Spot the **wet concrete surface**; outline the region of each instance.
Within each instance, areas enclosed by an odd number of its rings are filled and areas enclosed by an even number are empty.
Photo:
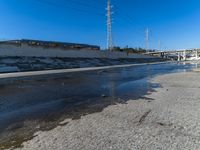
[[[156,75],[170,73],[170,72],[187,71],[196,66],[192,64],[174,63],[165,63],[167,64],[148,65],[117,69],[113,69],[98,71],[93,71],[77,73],[69,73],[58,77],[52,78],[44,77],[46,78],[32,78],[31,80],[19,81],[14,81],[7,84],[0,84],[0,149],[2,149],[14,146],[20,146],[22,142],[33,137],[34,133],[40,130],[49,130],[59,125],[60,122],[67,118],[74,119],[80,119],[81,116],[93,113],[100,112],[109,105],[114,105],[118,103],[125,103],[129,100],[136,100],[140,98],[145,99],[145,95],[146,95],[154,91],[160,85],[154,84],[149,82],[149,79]],[[149,99],[145,100],[151,101]]]

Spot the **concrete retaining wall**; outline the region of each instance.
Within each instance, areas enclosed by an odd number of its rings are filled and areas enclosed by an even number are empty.
[[[2,44],[0,46],[0,57],[13,57],[17,56],[22,57],[20,56],[27,57],[51,57],[70,58],[105,58],[112,59],[127,58],[131,58],[135,59],[140,58],[156,58],[152,56],[151,56],[136,54],[129,54],[121,52],[117,52],[101,51],[83,50],[65,50],[53,48],[34,47],[31,47],[27,45],[18,46]]]

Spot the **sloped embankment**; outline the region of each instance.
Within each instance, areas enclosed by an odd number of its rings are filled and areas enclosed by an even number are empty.
[[[65,69],[78,68],[91,67],[106,66],[117,65],[130,64],[139,63],[154,62],[165,61],[162,59],[158,58],[132,59],[110,59],[104,58],[106,59],[98,58],[60,58],[54,57],[56,58],[40,57],[0,57],[0,73],[14,72],[25,71],[37,71],[41,70],[58,69]]]

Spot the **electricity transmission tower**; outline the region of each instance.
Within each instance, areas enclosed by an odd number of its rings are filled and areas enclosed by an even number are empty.
[[[112,13],[113,15],[112,11],[111,0],[107,0],[107,49],[111,51],[113,50],[113,44],[112,29]]]
[[[148,53],[149,47],[149,29],[147,28],[145,32],[146,46],[146,50]]]
[[[159,38],[158,45],[158,49],[160,52],[161,48],[161,42]]]

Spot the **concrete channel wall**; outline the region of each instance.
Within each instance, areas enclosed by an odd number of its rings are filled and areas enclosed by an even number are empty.
[[[160,58],[146,55],[134,54],[129,54],[120,52],[116,52],[104,51],[82,49],[80,50],[67,50],[56,48],[46,48],[39,46],[33,47],[23,44],[22,46],[18,46],[5,44],[0,44],[0,73],[16,72],[35,71],[47,70],[62,69],[84,68],[91,67],[101,67],[106,66],[123,65],[143,63],[159,62],[166,61]]]
[[[54,48],[33,47],[26,45],[18,46],[8,45],[4,44],[6,45],[1,44],[0,47],[0,57],[50,57],[69,58],[99,58],[118,59],[123,58],[142,59],[154,58],[156,57],[138,54],[129,54],[122,52],[116,52],[104,51],[84,50],[65,50]]]

